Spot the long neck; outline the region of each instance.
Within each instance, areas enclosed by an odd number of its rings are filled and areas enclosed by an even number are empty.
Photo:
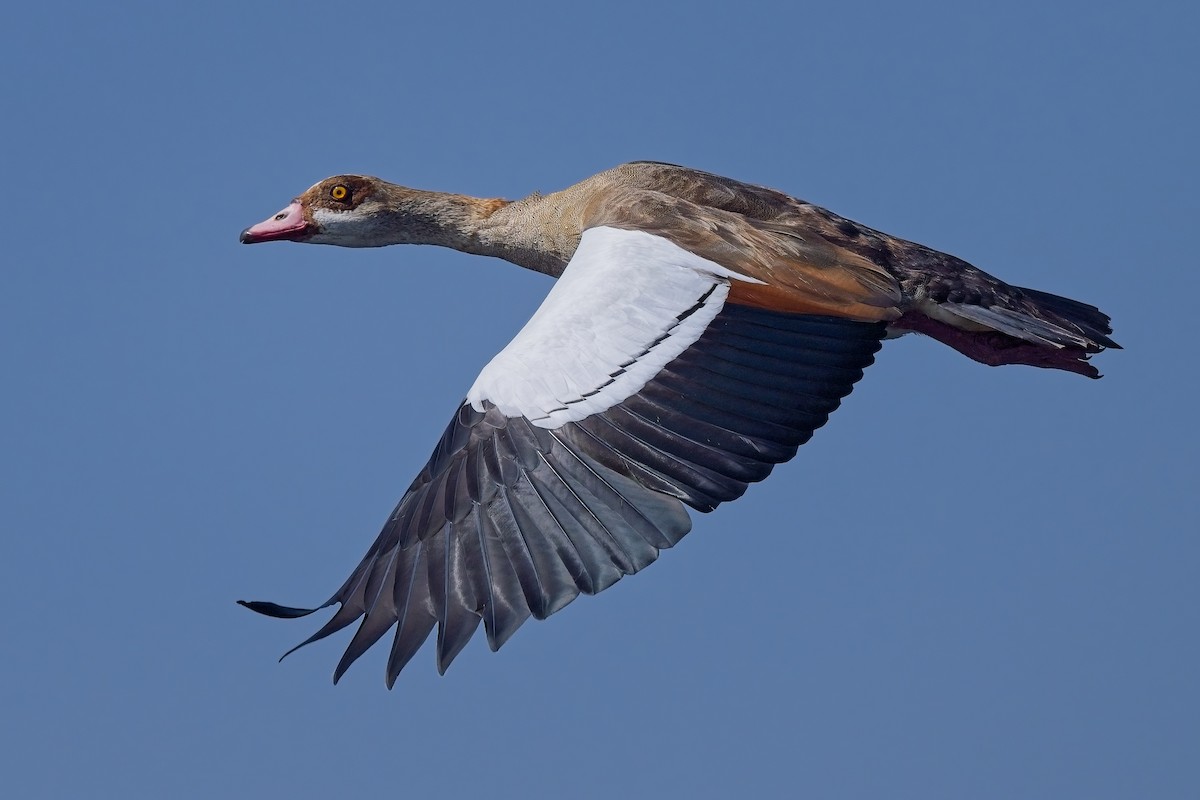
[[[579,232],[563,228],[556,219],[548,218],[541,196],[536,195],[514,203],[503,199],[486,199],[395,186],[383,209],[375,213],[372,239],[380,244],[433,244],[475,254],[496,257],[532,270],[556,276],[561,273],[578,243]]]
[[[403,244],[432,244],[474,253],[473,246],[485,221],[508,202],[497,199],[488,200],[461,195],[397,187],[393,187],[380,209],[372,209],[371,243],[380,245]]]

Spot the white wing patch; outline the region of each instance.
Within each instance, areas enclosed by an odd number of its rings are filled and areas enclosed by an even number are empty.
[[[539,309],[514,339],[483,369],[466,398],[480,412],[486,399],[510,417],[523,416],[539,427],[554,428],[611,408],[642,389],[662,368],[696,341],[723,307],[731,279],[760,283],[686,250],[664,238],[642,231],[600,227],[584,231],[574,256]]]

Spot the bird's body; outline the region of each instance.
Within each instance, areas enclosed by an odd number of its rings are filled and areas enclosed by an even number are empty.
[[[274,217],[244,231],[242,242],[289,240],[357,247],[431,243],[498,258],[561,278],[529,324],[480,374],[428,463],[403,498],[360,566],[328,603],[342,607],[309,642],[364,618],[334,677],[395,625],[388,685],[436,625],[439,664],[443,671],[482,621],[495,649],[528,617],[546,617],[581,593],[595,593],[650,562],[691,528],[685,505],[704,512],[733,498],[791,456],[847,395],[886,336],[923,332],[986,364],[1031,364],[1098,377],[1089,356],[1111,346],[1109,318],[1090,305],[1004,283],[958,258],[876,231],[780,192],[673,165],[638,161],[608,170],[561,191],[513,202],[413,190],[362,176],[340,176],[318,183]],[[309,611],[248,602],[253,609],[277,616],[299,616]]]

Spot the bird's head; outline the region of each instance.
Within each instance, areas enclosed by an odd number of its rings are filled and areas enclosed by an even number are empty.
[[[398,188],[372,177],[355,175],[338,175],[324,180],[314,185],[273,216],[244,230],[239,239],[245,244],[275,241],[290,241],[351,247],[371,247],[395,243],[389,210],[394,208]]]

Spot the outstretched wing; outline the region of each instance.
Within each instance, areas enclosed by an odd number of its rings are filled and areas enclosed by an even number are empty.
[[[511,343],[483,370],[422,471],[404,495],[371,548],[345,584],[320,608],[341,604],[332,618],[303,645],[362,620],[335,672],[335,680],[385,633],[396,628],[386,671],[388,686],[437,626],[437,663],[443,672],[483,622],[490,647],[498,649],[528,617],[544,618],[583,593],[594,594],[646,566],[691,529],[687,506],[704,512],[736,497],[792,456],[848,394],[880,346],[886,323],[786,312],[737,303],[738,290],[761,283],[650,232],[602,226],[585,231],[574,257],[538,311]],[[250,609],[278,617],[298,617],[316,611],[248,601]]]

